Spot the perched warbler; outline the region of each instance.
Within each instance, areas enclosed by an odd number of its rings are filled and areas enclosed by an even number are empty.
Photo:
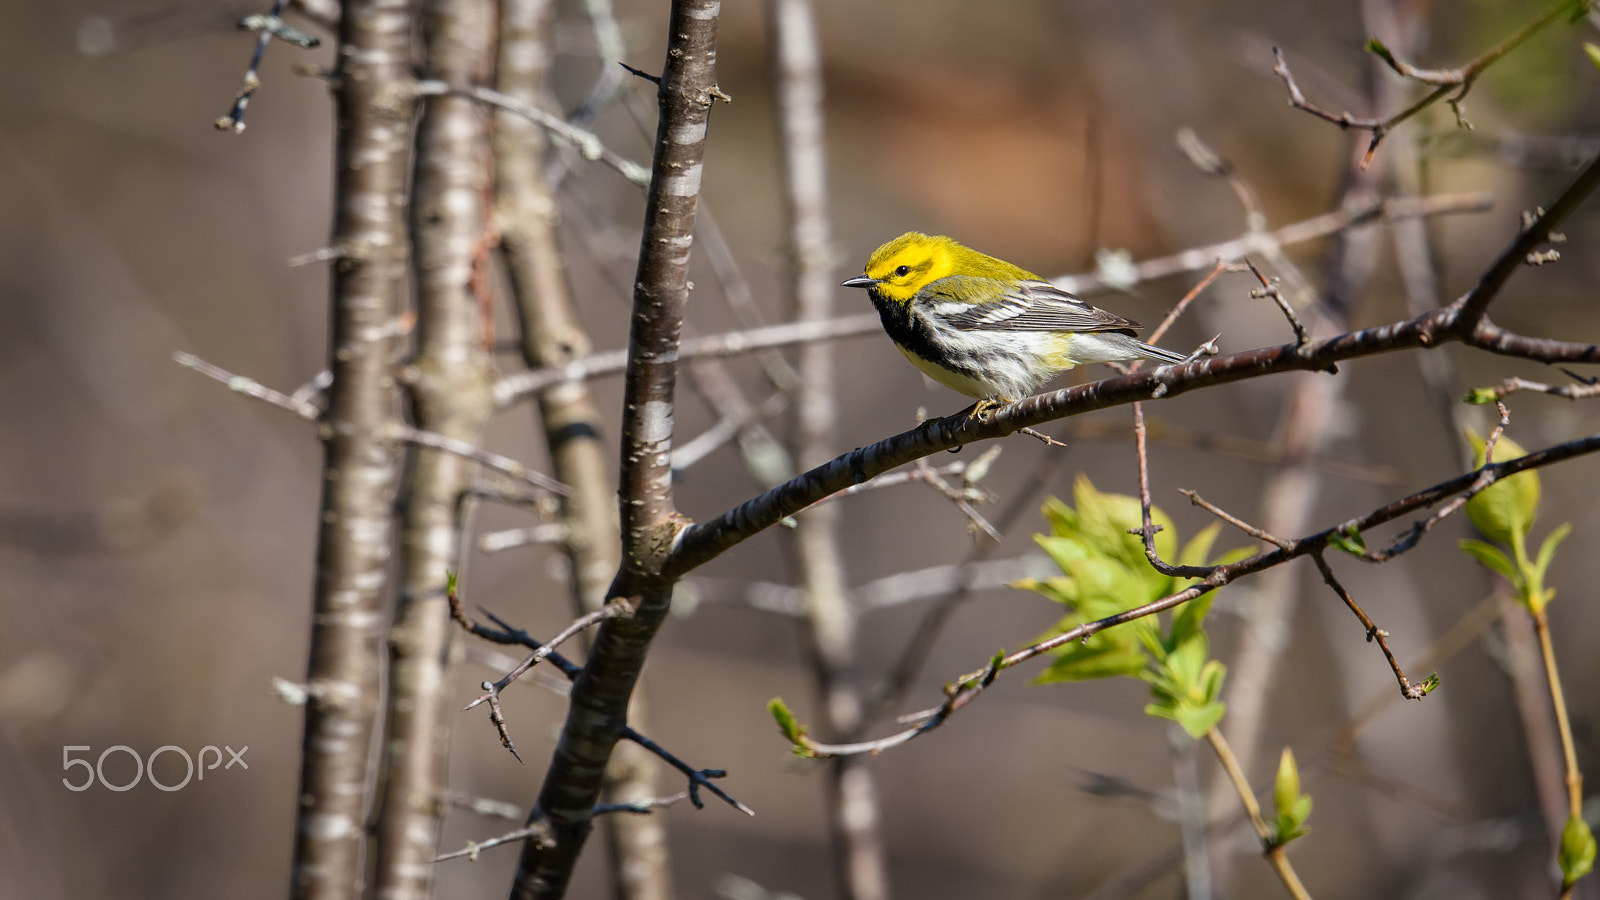
[[[936,381],[963,394],[985,401],[1008,401],[1023,398],[1060,373],[1078,364],[1150,359],[1179,364],[1187,357],[1140,342],[1133,335],[1139,324],[1097,308],[1022,268],[973,250],[948,237],[909,232],[879,247],[869,258],[863,275],[843,281],[843,286],[866,289],[888,335],[907,359]]]

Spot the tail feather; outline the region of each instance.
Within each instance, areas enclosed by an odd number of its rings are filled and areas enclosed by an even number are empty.
[[[1173,363],[1181,363],[1187,360],[1187,356],[1134,340],[1137,349],[1147,358]]]
[[[1157,360],[1168,363],[1180,363],[1186,360],[1186,356],[1141,342],[1130,335],[1120,332],[1088,332],[1072,334],[1070,353],[1074,364],[1129,361],[1143,359]]]

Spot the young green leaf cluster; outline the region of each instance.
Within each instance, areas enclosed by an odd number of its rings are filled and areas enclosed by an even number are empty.
[[[1490,540],[1463,539],[1459,544],[1461,550],[1509,581],[1516,590],[1518,602],[1533,613],[1540,613],[1556,591],[1544,587],[1545,574],[1557,548],[1570,532],[1570,523],[1564,523],[1553,530],[1541,544],[1536,555],[1530,559],[1527,550],[1527,540],[1536,517],[1541,491],[1540,477],[1536,471],[1527,471],[1501,480],[1476,494],[1466,504],[1467,514],[1478,531]],[[1509,437],[1502,436],[1494,443],[1494,462],[1500,462],[1525,456],[1527,452]],[[1466,435],[1474,449],[1476,467],[1484,466],[1486,441],[1470,430]],[[1509,557],[1503,548],[1511,549]]]
[[[1281,754],[1279,767],[1274,780],[1273,797],[1276,814],[1272,827],[1271,847],[1281,847],[1296,839],[1309,833],[1306,823],[1312,810],[1312,797],[1300,792],[1300,778],[1297,765],[1290,748],[1285,747]]]
[[[1147,560],[1138,532],[1142,523],[1140,501],[1130,496],[1101,493],[1081,474],[1074,486],[1074,507],[1052,498],[1043,509],[1051,531],[1034,537],[1064,573],[1046,580],[1026,579],[1013,586],[1039,593],[1070,610],[1051,633],[1060,633],[1084,622],[1105,618],[1178,592],[1193,580],[1158,573]],[[1197,740],[1221,719],[1225,708],[1219,697],[1226,666],[1210,657],[1203,621],[1213,596],[1209,594],[1178,607],[1165,623],[1152,616],[1094,634],[1085,641],[1066,645],[1034,683],[1050,683],[1122,676],[1139,678],[1150,686],[1153,699],[1146,707],[1147,714],[1175,721]],[[1248,554],[1247,550],[1235,551],[1213,561],[1210,555],[1220,527],[1217,523],[1202,530],[1178,552],[1178,540],[1169,516],[1152,508],[1152,520],[1160,529],[1153,539],[1159,556],[1195,566],[1232,562]]]

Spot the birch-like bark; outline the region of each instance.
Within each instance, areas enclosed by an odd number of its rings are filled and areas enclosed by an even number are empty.
[[[827,202],[821,62],[813,10],[808,0],[769,0],[768,19],[787,217],[790,301],[793,321],[819,323],[831,319],[834,294]],[[800,516],[791,538],[805,600],[804,639],[827,726],[834,740],[850,740],[862,724],[863,704],[857,679],[856,640],[859,618],[849,595],[838,531],[838,504],[826,504]],[[839,895],[850,900],[883,900],[890,895],[870,756],[849,756],[828,762],[827,803]],[[814,342],[800,346],[798,360],[799,386],[794,421],[793,455],[803,468],[819,464],[833,457],[837,416],[832,343]]]
[[[306,900],[353,898],[361,894],[369,754],[377,704],[384,618],[381,603],[390,572],[393,532],[393,504],[402,454],[388,433],[400,420],[400,399],[395,372],[407,275],[406,215],[412,128],[409,92],[412,15],[406,0],[348,0],[342,8],[336,88],[337,134],[333,244],[340,254],[332,276],[329,407],[324,421],[325,459],[292,882],[292,896]]]
[[[547,823],[547,839],[526,842],[511,895],[518,898],[562,897],[588,832],[608,761],[627,718],[628,703],[651,641],[669,607],[673,581],[662,574],[682,521],[674,508],[670,466],[678,346],[688,289],[688,268],[710,107],[721,94],[716,85],[716,33],[721,4],[715,0],[673,0],[668,31],[668,50],[659,88],[660,114],[635,287],[621,439],[620,492],[622,563],[607,597],[634,606],[634,615],[608,620],[598,631],[587,665],[573,686],[568,715],[532,817]]]
[[[452,709],[445,701],[454,626],[446,597],[447,573],[458,569],[463,528],[461,495],[470,485],[477,466],[460,456],[422,447],[415,450],[403,489],[399,591],[394,623],[390,631],[386,729],[381,756],[375,850],[375,896],[389,900],[425,900],[429,894],[443,815]],[[470,444],[478,445],[492,409],[490,361],[486,349],[484,311],[474,289],[482,282],[488,169],[487,116],[470,98],[449,95],[426,98],[418,128],[411,224],[417,287],[417,352],[406,372],[417,427]],[[490,0],[431,0],[424,11],[425,77],[459,85],[481,81],[488,68],[493,7]]]
[[[558,209],[542,170],[548,145],[542,128],[522,117],[500,112],[496,126],[497,206],[502,249],[520,327],[522,356],[531,370],[563,366],[591,354],[591,343],[578,318],[557,240]],[[538,393],[540,416],[555,475],[571,492],[562,499],[563,549],[570,565],[572,593],[580,614],[600,608],[619,563],[618,521],[601,420],[586,382],[574,381],[551,385]],[[550,106],[547,88],[554,3],[550,0],[501,0],[496,89],[531,106]],[[614,895],[625,900],[665,900],[673,895],[664,827],[660,815],[610,815],[600,820],[607,835]],[[607,767],[602,803],[642,803],[656,796],[655,769],[645,748],[626,742],[617,747]],[[644,729],[642,704],[636,693],[627,720],[637,728]]]

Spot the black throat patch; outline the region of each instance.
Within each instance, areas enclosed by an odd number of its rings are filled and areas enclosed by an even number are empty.
[[[939,364],[960,374],[971,375],[979,371],[970,352],[954,352],[936,342],[934,328],[926,319],[913,313],[911,303],[897,303],[880,297],[876,291],[868,290],[869,298],[877,310],[886,333],[898,344],[922,359]]]

